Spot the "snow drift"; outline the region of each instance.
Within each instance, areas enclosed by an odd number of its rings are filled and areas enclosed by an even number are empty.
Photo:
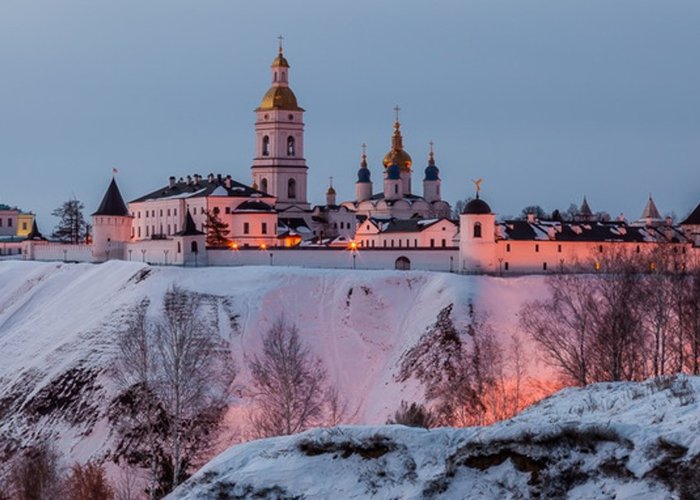
[[[257,441],[233,447],[217,457],[169,496],[169,500],[255,498],[500,498],[616,498],[698,498],[700,494],[700,377],[686,378],[681,376],[651,380],[645,383],[604,383],[581,389],[567,389],[539,403],[513,418],[487,427],[424,430],[399,426],[319,428],[294,436]]]

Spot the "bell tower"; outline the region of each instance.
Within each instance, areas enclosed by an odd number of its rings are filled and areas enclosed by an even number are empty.
[[[304,156],[304,137],[303,108],[299,107],[296,97],[289,86],[289,64],[283,54],[281,35],[277,56],[272,63],[272,84],[256,110],[255,137],[255,156],[252,167],[253,182],[259,190],[277,197],[276,208],[283,209],[294,206],[306,210],[311,209],[307,199],[307,173],[308,169]]]

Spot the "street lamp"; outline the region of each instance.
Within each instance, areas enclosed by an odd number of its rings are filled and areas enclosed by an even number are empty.
[[[163,250],[164,254],[164,264],[167,265],[168,263],[167,258],[169,251],[168,249],[165,249]]]
[[[453,263],[454,257],[452,256],[450,256],[450,263],[449,272],[452,273],[453,271]]]
[[[144,249],[141,249],[142,257],[142,262],[146,263],[145,262],[145,256],[147,251],[144,247]]]
[[[67,249],[63,249],[63,261],[66,262],[67,260]]]
[[[356,269],[356,259],[358,251],[358,247],[357,242],[353,240],[353,241],[350,242],[348,247],[352,255],[352,269]]]
[[[132,253],[133,249],[128,249],[129,257],[129,261],[133,260],[132,259]]]
[[[499,263],[499,276],[502,276],[502,269],[503,257],[499,257],[498,259]]]

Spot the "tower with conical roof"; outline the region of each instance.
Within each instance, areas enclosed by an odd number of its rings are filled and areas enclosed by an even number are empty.
[[[255,156],[252,167],[253,182],[261,191],[269,193],[277,198],[276,208],[283,209],[295,206],[305,210],[310,208],[307,198],[307,167],[304,155],[304,128],[303,117],[304,109],[299,106],[295,95],[289,86],[289,64],[284,55],[280,37],[278,53],[271,65],[272,81],[271,86],[256,109],[255,138]]]
[[[660,214],[650,193],[646,204],[639,220],[637,223],[648,226],[661,225],[664,221]]]
[[[93,227],[93,261],[100,262],[111,259],[124,259],[125,244],[131,239],[132,223],[132,218],[117,185],[114,176],[98,208],[92,215]]]

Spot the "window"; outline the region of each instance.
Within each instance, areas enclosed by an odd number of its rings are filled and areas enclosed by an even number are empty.
[[[511,246],[510,244],[506,244],[506,252],[510,252],[511,250]]]
[[[482,236],[482,229],[481,224],[480,222],[476,222],[474,223],[473,232],[473,237],[476,238],[481,238]]]
[[[178,228],[177,224],[174,224],[174,229],[173,229],[176,234],[178,232]]]
[[[171,210],[169,209],[167,209],[167,216],[171,216]]]
[[[394,241],[392,238],[391,242],[391,246],[393,249],[394,245]]]
[[[296,181],[293,179],[289,179],[288,184],[288,198],[291,199],[295,199],[296,197]]]
[[[291,157],[295,156],[295,141],[294,137],[290,136],[287,139],[287,156]]]
[[[245,234],[249,234],[249,224],[248,222],[244,222],[243,227],[243,233]]]
[[[535,247],[535,252],[539,252],[539,244],[536,244]]]
[[[146,237],[150,236],[149,235],[149,226],[146,226]]]
[[[213,213],[216,215],[217,215],[221,212],[220,211],[219,207],[214,207],[213,209]]]
[[[506,271],[509,270],[509,264],[510,263],[506,262],[505,261],[504,268]]]
[[[398,241],[398,247],[401,248],[402,246],[402,242],[400,238]],[[393,240],[392,241],[393,243]]]
[[[0,221],[0,227],[3,227],[3,223],[1,218]]]
[[[418,239],[415,239],[414,242],[414,246],[417,247],[418,247]]]
[[[141,212],[139,212],[141,211],[137,212],[137,218],[139,218],[140,220],[141,216]]]
[[[383,247],[386,248],[387,246],[387,240],[383,240]]]
[[[177,253],[181,253],[181,243],[179,240],[177,243]]]
[[[196,241],[192,241],[191,244],[191,252],[196,254],[197,252],[198,254],[198,245]]]
[[[267,224],[266,222],[262,222],[261,226],[262,234],[267,234]]]
[[[260,189],[263,192],[268,192],[268,181],[266,178],[263,178],[262,180],[261,178]]]
[[[636,253],[640,253],[640,247],[638,244],[636,247]]]
[[[269,156],[270,152],[269,150],[270,148],[270,140],[269,136],[265,135],[262,140],[262,146],[261,150],[262,152],[262,156]]]
[[[559,244],[557,250],[558,248],[558,252],[561,253],[562,251],[562,246],[563,245]]]
[[[231,212],[231,208],[229,207],[225,207],[225,212],[226,214],[230,214]]]
[[[602,253],[603,251],[603,246],[601,245],[599,245],[599,253]]]
[[[159,214],[162,218],[163,215],[163,211],[164,210],[160,209]]]
[[[13,223],[12,225],[12,219],[8,219],[8,227],[12,227]]]
[[[200,213],[203,214],[205,214],[205,208],[203,207],[200,208]]]
[[[444,239],[441,240],[441,245],[443,248],[446,247],[446,240]]]
[[[177,209],[173,209],[173,215],[176,216],[177,216]]]
[[[137,234],[140,239],[141,236],[141,229],[140,225],[137,229]]]
[[[171,231],[171,226],[169,223],[167,226],[167,233],[168,235],[172,234]]]
[[[395,194],[398,194],[398,184],[395,184]]]
[[[435,240],[431,238],[430,241],[430,247],[433,248],[435,247]]]
[[[547,269],[547,264],[545,261],[543,264],[543,270],[546,271]]]

